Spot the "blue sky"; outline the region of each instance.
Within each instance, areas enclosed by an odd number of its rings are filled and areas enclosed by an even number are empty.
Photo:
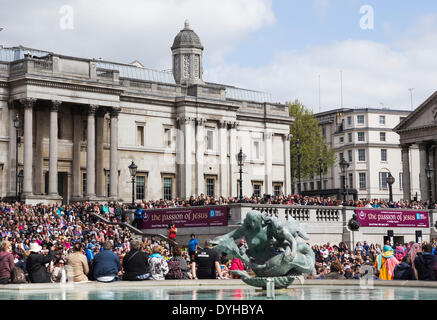
[[[171,43],[187,18],[204,45],[204,80],[269,92],[280,102],[298,99],[315,111],[324,111],[341,106],[340,72],[343,73],[343,107],[389,107],[395,109],[411,109],[409,88],[414,88],[414,108],[437,90],[437,4],[435,0],[406,1],[382,0],[237,0],[70,0],[66,3],[55,0],[40,2],[29,0],[17,2],[1,0],[0,25],[6,28],[0,34],[0,44],[7,46],[21,45],[84,58],[100,58],[127,63],[139,59],[146,67],[161,70],[171,68]],[[370,5],[374,11],[374,30],[360,29],[360,7]],[[71,29],[60,27],[63,17],[62,8],[66,5],[70,7],[74,22]],[[318,83],[319,75],[321,86],[320,105]]]
[[[273,24],[249,35],[245,40],[238,44],[233,52],[228,58],[229,62],[239,63],[245,66],[260,66],[273,57],[274,53],[281,50],[300,50],[304,48],[326,44],[349,39],[375,41],[385,43],[389,43],[409,30],[422,16],[431,12],[437,12],[437,0],[421,0],[417,3],[404,0],[371,0],[367,1],[341,0],[319,1],[325,4],[318,6],[314,4],[318,1],[272,0],[272,8],[277,21]],[[361,30],[360,25],[360,20],[362,16],[359,9],[364,5],[371,5],[374,9],[375,18],[373,30]]]

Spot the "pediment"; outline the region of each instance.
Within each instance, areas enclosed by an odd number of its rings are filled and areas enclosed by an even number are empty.
[[[433,126],[437,126],[437,91],[421,105],[415,110],[405,119],[397,126],[393,130],[397,132],[401,131],[418,129]]]

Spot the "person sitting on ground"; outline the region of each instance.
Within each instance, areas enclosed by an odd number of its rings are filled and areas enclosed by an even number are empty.
[[[29,279],[31,283],[50,283],[50,275],[47,271],[46,264],[50,264],[55,258],[54,250],[56,249],[53,245],[46,255],[41,254],[42,247],[37,243],[35,242],[30,244],[30,254],[27,260],[26,267],[29,275]]]
[[[67,265],[71,267],[73,271],[74,282],[84,282],[88,281],[89,266],[88,261],[86,257],[82,252],[82,247],[81,243],[75,243],[73,247],[73,252],[67,258]]]
[[[1,244],[0,259],[0,284],[6,284],[10,283],[11,273],[14,267],[14,258],[12,253],[12,246],[10,242],[6,240],[3,240]]]
[[[343,269],[341,263],[337,260],[336,260],[332,262],[330,268],[330,273],[326,274],[321,277],[324,280],[346,280],[345,276],[343,274]]]
[[[63,274],[64,274],[66,281],[66,275],[64,265],[65,267],[65,263],[64,259],[60,258],[59,257],[56,261],[55,266],[50,278],[52,283],[57,283],[61,282]]]
[[[135,281],[148,279],[149,275],[147,272],[148,268],[147,259],[147,254],[140,250],[140,242],[133,239],[130,243],[131,250],[124,256],[122,264],[124,271],[123,280],[130,281]]]
[[[178,245],[178,246],[174,247],[172,252],[173,256],[168,262],[169,270],[169,271],[166,276],[166,279],[190,279],[191,277],[190,269],[188,265],[186,260],[182,257],[182,247]]]
[[[436,280],[434,272],[434,268],[437,263],[437,256],[432,255],[432,245],[427,244],[422,247],[422,251],[423,251],[421,255],[417,255],[414,261],[414,264],[417,271],[418,276],[418,280],[425,281],[432,281]]]
[[[384,245],[383,252],[377,256],[375,263],[375,268],[376,266],[378,273],[379,271],[379,279],[384,280],[393,280],[394,270],[395,268],[399,263],[394,254],[394,250],[388,245]]]
[[[93,270],[95,279],[100,282],[110,282],[119,280],[118,276],[121,270],[121,265],[119,257],[112,251],[112,245],[111,241],[106,240],[103,244],[103,250],[98,253],[93,260],[94,262]]]
[[[150,275],[149,279],[152,280],[165,280],[165,276],[169,271],[169,269],[168,264],[166,260],[162,255],[164,250],[162,246],[158,245],[157,245],[153,247],[152,251],[153,253],[149,256],[148,261]]]
[[[414,270],[412,266],[412,262],[410,256],[407,255],[402,258],[402,262],[394,268],[394,276],[393,280],[417,280]]]

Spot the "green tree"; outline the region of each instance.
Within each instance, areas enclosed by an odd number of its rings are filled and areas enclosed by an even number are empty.
[[[293,102],[287,102],[289,109],[289,115],[295,118],[294,122],[290,127],[291,138],[290,141],[290,148],[291,180],[293,185],[298,182],[298,150],[296,145],[296,141],[300,141],[300,147],[301,159],[300,164],[301,180],[315,179],[318,181],[320,166],[318,159],[323,159],[322,168],[324,175],[328,168],[334,165],[336,158],[334,149],[330,148],[325,144],[321,128],[317,119],[310,110],[297,100]]]

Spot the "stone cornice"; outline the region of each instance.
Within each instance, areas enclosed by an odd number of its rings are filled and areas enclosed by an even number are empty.
[[[293,123],[294,121],[295,120],[291,117],[276,117],[268,115],[264,116],[264,114],[251,114],[243,113],[245,114],[238,113],[237,116],[237,120],[248,121],[254,121],[270,123],[283,124],[289,125]]]
[[[10,80],[11,86],[26,85],[33,85],[38,86],[64,89],[89,92],[108,94],[117,95],[121,95],[123,91],[119,88],[115,88],[101,87],[90,84],[75,84],[63,82],[58,82],[51,80],[34,79],[24,78]]]

